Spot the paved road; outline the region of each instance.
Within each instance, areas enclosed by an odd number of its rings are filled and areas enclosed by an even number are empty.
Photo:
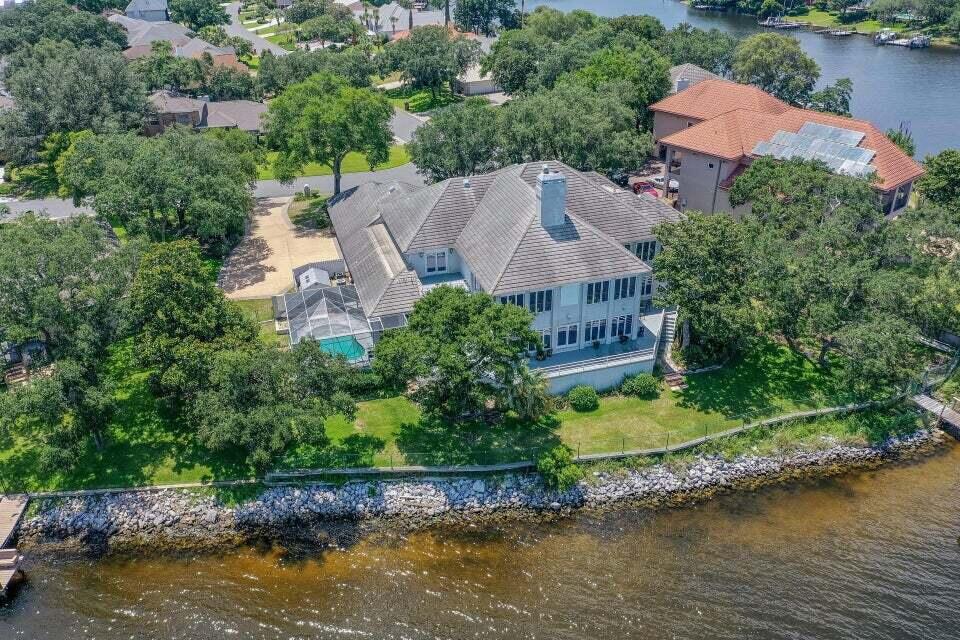
[[[229,35],[241,37],[251,42],[256,52],[260,54],[267,50],[277,55],[285,55],[289,52],[285,49],[265,39],[246,29],[240,21],[238,12],[241,5],[237,1],[226,6],[225,9],[231,18],[231,23],[224,28]]]
[[[13,201],[5,204],[10,210],[11,214],[8,219],[16,218],[29,211],[44,214],[53,219],[61,219],[78,215],[92,215],[92,210],[85,206],[76,207],[71,200],[66,200],[58,198],[47,198],[43,199]]]
[[[390,126],[394,136],[398,140],[404,143],[409,142],[412,138],[415,131],[426,122],[430,119],[429,118],[413,114],[399,108],[395,108],[393,117],[391,119]]]
[[[299,177],[290,184],[283,184],[275,180],[265,180],[257,182],[254,192],[255,197],[274,197],[291,195],[302,190],[304,185],[309,185],[312,191],[320,193],[333,193],[333,176]],[[399,167],[372,172],[363,172],[344,174],[340,186],[345,190],[370,181],[385,182],[396,181],[407,182],[413,184],[423,184],[424,178],[416,172],[416,168],[411,162]]]

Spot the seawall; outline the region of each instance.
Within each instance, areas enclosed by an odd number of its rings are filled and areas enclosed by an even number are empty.
[[[380,529],[411,530],[438,525],[467,525],[498,520],[563,515],[577,509],[605,509],[626,504],[649,508],[681,505],[706,499],[718,492],[757,487],[797,479],[833,475],[931,452],[949,439],[937,429],[926,429],[873,446],[836,445],[777,456],[744,456],[728,461],[718,457],[700,457],[685,465],[662,463],[643,468],[610,473],[595,471],[568,491],[558,492],[545,487],[538,474],[507,474],[484,478],[454,478],[387,481],[353,481],[340,486],[326,484],[269,487],[254,499],[230,506],[212,494],[186,490],[132,492],[39,501],[33,515],[22,522],[18,535],[22,548],[61,544],[98,549],[226,547],[265,537],[295,537],[319,542],[336,540],[338,528],[367,531]]]

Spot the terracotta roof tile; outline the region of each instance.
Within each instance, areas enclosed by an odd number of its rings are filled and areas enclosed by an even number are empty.
[[[801,109],[789,107],[784,111],[772,114],[743,108],[728,112],[661,139],[662,144],[734,161],[752,157],[752,151],[758,142],[770,140],[777,131],[797,132],[807,121],[862,132],[865,136],[858,146],[877,152],[870,164],[876,169],[879,189],[887,191],[920,177],[924,172],[921,166],[887,138],[885,134],[866,121]],[[679,95],[687,93],[702,85],[697,85]]]
[[[791,108],[788,104],[751,85],[745,85],[722,79],[710,79],[697,83],[683,91],[670,96],[652,105],[649,110],[663,112],[701,121],[710,119],[738,109],[745,109],[767,113],[781,113]]]

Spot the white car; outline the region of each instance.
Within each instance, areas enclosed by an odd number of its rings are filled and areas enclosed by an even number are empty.
[[[656,187],[662,190],[664,189],[665,180],[663,176],[659,175],[654,177],[650,180]],[[679,190],[679,182],[675,179],[671,179],[669,183],[669,191],[674,192]]]

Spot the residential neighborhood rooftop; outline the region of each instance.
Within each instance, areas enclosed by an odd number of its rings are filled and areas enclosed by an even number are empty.
[[[416,271],[407,264],[402,254],[450,246],[473,268],[473,276],[493,295],[651,271],[648,267],[623,245],[641,237],[651,237],[655,224],[680,220],[681,215],[666,204],[650,197],[639,197],[595,175],[582,173],[558,162],[535,162],[510,166],[489,174],[452,179],[423,188],[403,183],[367,183],[330,201],[330,215],[341,243],[341,249],[366,313],[371,316],[408,312],[424,290]],[[548,226],[541,223],[538,214],[537,180],[545,170],[562,176],[566,184],[564,220]]]
[[[650,109],[701,121],[687,128],[662,138],[660,144],[734,161],[771,154],[757,152],[783,134],[799,134],[817,125],[860,133],[853,146],[869,152],[869,167],[876,176],[878,188],[886,191],[914,180],[923,174],[923,168],[906,154],[881,131],[867,121],[793,107],[756,88],[723,80],[708,80],[656,103]]]

